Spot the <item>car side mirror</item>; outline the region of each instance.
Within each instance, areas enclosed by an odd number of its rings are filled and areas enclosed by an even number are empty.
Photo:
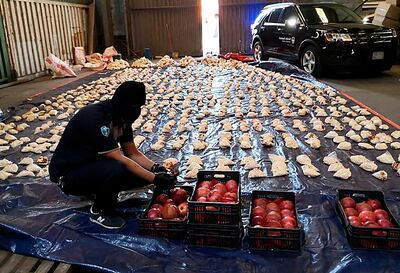
[[[298,29],[299,25],[300,25],[297,19],[293,18],[286,20],[285,23],[285,27],[291,29]]]

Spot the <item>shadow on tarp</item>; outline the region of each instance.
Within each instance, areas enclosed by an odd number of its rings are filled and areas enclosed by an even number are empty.
[[[107,230],[90,222],[88,215],[89,202],[83,198],[67,196],[53,183],[43,179],[10,179],[0,184],[0,247],[17,253],[84,266],[106,272],[270,272],[372,272],[399,272],[398,252],[352,250],[347,242],[344,231],[335,210],[335,190],[339,181],[330,177],[324,169],[318,179],[308,179],[298,172],[297,167],[293,162],[289,162],[289,178],[278,182],[271,179],[249,181],[246,176],[241,183],[244,194],[243,222],[247,225],[250,191],[258,189],[278,189],[287,188],[297,192],[299,218],[304,228],[305,242],[300,253],[271,252],[251,253],[248,249],[248,239],[245,233],[242,250],[231,250],[189,247],[183,241],[174,241],[161,238],[151,238],[138,235],[138,224],[134,213],[127,214],[127,225],[118,231]],[[398,183],[393,179],[384,184],[379,181],[371,181],[371,176],[363,174],[358,168],[350,166],[354,175],[359,177],[359,181],[352,180],[347,187],[372,189],[381,188],[386,194],[388,205],[395,217],[399,216],[399,200]],[[291,65],[278,61],[260,63],[260,67],[321,85],[313,78]],[[316,159],[316,164],[322,165],[321,153],[326,154],[327,150],[314,154],[308,154]],[[335,146],[321,139],[325,148],[334,149]],[[257,149],[253,149],[258,159],[266,156]],[[212,137],[218,130],[210,124],[210,133]],[[159,158],[168,156],[161,152],[152,156]],[[233,147],[230,154],[238,153],[238,147]],[[303,151],[309,149],[298,139]],[[210,155],[214,151],[206,150],[202,155]],[[143,212],[144,207],[137,207],[137,213]],[[291,151],[285,151],[291,158],[295,158]],[[210,161],[205,160],[205,166],[212,166]],[[182,161],[184,156],[172,154]],[[147,152],[150,147],[144,146],[140,148]],[[276,150],[282,150],[282,144],[277,145]],[[191,152],[183,149],[182,153]]]
[[[229,250],[189,247],[180,241],[171,241],[161,238],[156,239],[138,236],[138,228],[136,219],[128,219],[127,224],[123,229],[116,231],[106,230],[90,222],[87,217],[88,203],[78,198],[65,196],[53,182],[42,182],[22,183],[9,181],[0,186],[0,246],[17,253],[81,265],[108,272],[256,272],[394,272],[399,269],[397,260],[399,253],[387,252],[352,251],[348,244],[342,227],[335,211],[335,197],[330,195],[306,194],[298,195],[299,218],[304,227],[305,235],[305,243],[300,254],[280,252],[250,253],[247,246],[247,235],[243,241],[243,250]],[[246,207],[243,211],[243,218],[246,224],[248,214],[249,194],[244,195]]]

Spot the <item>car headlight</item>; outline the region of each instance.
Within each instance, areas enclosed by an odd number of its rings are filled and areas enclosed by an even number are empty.
[[[341,33],[329,33],[329,32],[324,34],[326,42],[351,42],[352,40],[351,36],[349,34]]]
[[[396,38],[397,37],[397,33],[395,29],[392,29],[393,33],[393,37]]]

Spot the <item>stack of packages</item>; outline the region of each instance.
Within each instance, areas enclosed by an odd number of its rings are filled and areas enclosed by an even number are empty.
[[[201,247],[240,248],[243,232],[243,228],[241,216],[240,173],[235,171],[199,171],[198,176],[198,181],[196,185],[196,189],[189,203],[188,241],[190,245]]]
[[[87,56],[86,56],[84,47],[74,47],[75,69],[79,70],[83,67],[96,71],[103,70],[106,68],[110,70],[115,70],[124,68],[129,67],[129,63],[121,59],[117,59],[119,54],[113,46],[109,46],[111,47],[106,48],[103,54],[97,53],[93,53]]]
[[[400,0],[387,0],[384,2],[380,2],[375,12],[375,15],[372,23],[376,25],[385,26],[395,28],[400,28]]]

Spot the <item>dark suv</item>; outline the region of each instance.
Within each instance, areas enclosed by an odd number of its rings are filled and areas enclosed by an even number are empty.
[[[359,68],[367,68],[374,71],[380,71],[390,69],[396,59],[397,35],[395,29],[364,23],[358,15],[343,5],[326,3],[314,4],[302,4],[284,3],[269,5],[264,8],[251,26],[252,36],[252,47],[255,59],[259,61],[274,57],[298,62],[305,71],[316,76],[324,70],[335,67],[347,67],[353,70]]]

